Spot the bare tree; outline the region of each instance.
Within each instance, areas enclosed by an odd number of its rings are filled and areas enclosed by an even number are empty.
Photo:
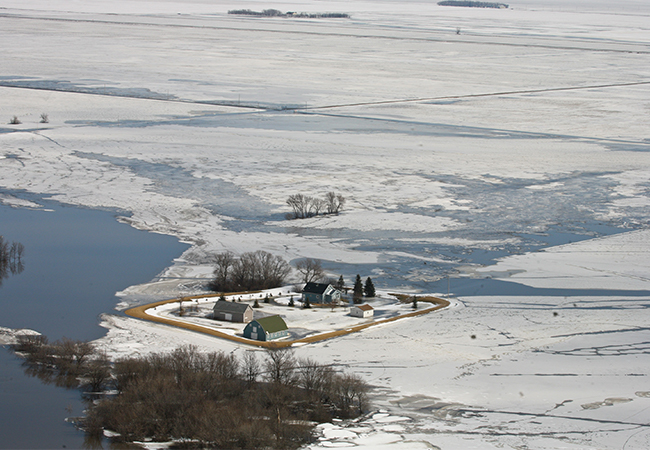
[[[0,287],[2,284],[2,280],[10,275],[21,273],[24,269],[22,257],[24,250],[23,244],[15,242],[10,244],[9,241],[4,240],[3,236],[0,236]]]
[[[269,349],[266,353],[266,360],[264,364],[265,374],[268,381],[284,385],[289,385],[293,383],[294,379],[294,374],[296,366],[296,362],[293,349],[288,348],[282,348],[278,349]]]
[[[101,391],[102,387],[111,376],[110,369],[110,362],[105,352],[104,351],[88,362],[84,375],[87,380],[87,383],[91,391],[96,392]]]
[[[295,266],[297,271],[301,274],[303,284],[304,283],[315,282],[323,279],[325,274],[320,260],[310,258],[306,258],[296,262]]]
[[[308,358],[298,360],[298,369],[297,382],[298,386],[304,389],[315,397],[324,397],[327,387],[332,383],[332,379],[334,372],[331,366],[318,364],[315,360],[309,358]]]
[[[275,287],[282,285],[284,281],[291,271],[291,267],[282,257],[262,251],[255,252],[255,254],[259,264],[262,283],[264,289]]]
[[[63,337],[61,341],[56,343],[56,356],[59,360],[59,366],[62,372],[66,372],[70,374],[75,375],[80,373],[87,360],[95,351],[94,346],[88,342],[73,340]]]
[[[367,406],[368,402],[367,395],[368,387],[362,379],[362,378],[355,374],[345,374],[336,376],[333,387],[334,391],[335,404],[340,409],[342,417],[354,417],[358,414],[362,413]]]
[[[310,208],[312,201],[312,197],[306,196],[302,194],[293,194],[295,195],[290,195],[286,202],[293,210],[293,215],[289,218],[296,218],[300,219],[309,217]]]
[[[24,251],[24,245],[16,242],[12,242],[9,252],[8,256],[9,264],[9,268],[12,274],[17,274],[21,273],[24,269],[24,265],[22,260],[22,256]]]
[[[341,194],[337,194],[334,192],[328,192],[326,195],[326,206],[328,214],[338,214],[343,207],[345,203],[345,198]]]
[[[246,351],[244,355],[241,369],[243,377],[249,384],[255,383],[261,373],[261,366],[259,361],[254,353],[250,351]]]
[[[201,361],[201,369],[215,376],[219,381],[232,380],[239,378],[240,368],[238,359],[232,354],[227,354],[222,351],[217,352],[212,352],[204,355]]]
[[[226,252],[220,253],[214,256],[213,264],[215,264],[214,275],[214,279],[211,281],[210,286],[213,290],[221,291],[225,291],[229,280],[229,275],[232,267],[236,260],[234,254],[227,250]]]
[[[326,207],[326,203],[324,200],[312,197],[310,200],[308,215],[308,217],[311,217],[320,215],[325,208]]]

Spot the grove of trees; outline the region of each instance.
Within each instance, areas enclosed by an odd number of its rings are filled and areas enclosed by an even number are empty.
[[[193,346],[181,347],[170,353],[156,353],[145,356],[123,358],[111,363],[88,343],[66,340],[50,345],[42,335],[22,337],[14,349],[26,356],[29,369],[37,372],[57,374],[67,381],[66,387],[77,387],[79,380],[89,385],[94,378],[93,391],[103,390],[107,392],[88,403],[87,415],[82,424],[91,442],[99,440],[106,429],[118,434],[113,439],[115,444],[149,440],[163,442],[174,440],[183,448],[274,449],[293,449],[310,443],[312,426],[338,418],[355,418],[366,411],[368,387],[358,375],[338,372],[330,365],[322,365],[311,359],[296,358],[292,349],[267,350],[260,359],[256,352],[246,351],[242,358],[222,352],[201,353]]]
[[[214,256],[214,277],[207,286],[212,290],[219,292],[231,292],[267,289],[282,286],[291,271],[291,267],[282,257],[260,250],[260,251],[244,253],[237,257],[234,253],[227,251]]]
[[[285,217],[288,219],[301,219],[308,218],[320,215],[331,214],[335,215],[339,214],[345,203],[345,198],[340,194],[333,192],[328,192],[324,199],[317,198],[300,194],[290,195],[286,202],[292,209],[292,213],[287,213]]]

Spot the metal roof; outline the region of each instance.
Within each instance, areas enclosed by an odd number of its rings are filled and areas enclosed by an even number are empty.
[[[271,333],[289,329],[281,316],[277,315],[273,315],[257,319],[253,322],[257,322],[262,328],[266,332]]]
[[[355,307],[362,310],[366,311],[373,310],[373,307],[367,304],[363,304],[361,305],[357,305],[353,306]]]
[[[223,300],[218,300],[214,306],[213,311],[228,313],[244,313],[251,306],[247,303],[241,303],[231,302]]]

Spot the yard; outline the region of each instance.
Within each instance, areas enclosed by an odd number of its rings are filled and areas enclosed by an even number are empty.
[[[363,300],[374,308],[374,317],[364,318],[350,316],[350,308],[355,305],[345,303],[341,306],[331,307],[312,306],[311,308],[303,308],[300,299],[300,294],[274,289],[264,293],[226,295],[226,300],[230,301],[234,300],[248,303],[252,306],[258,300],[259,308],[254,308],[254,319],[279,314],[285,321],[289,329],[289,337],[282,339],[292,341],[338,331],[345,331],[357,326],[380,322],[414,312],[411,302],[402,302],[393,295],[379,292],[377,297]],[[170,319],[176,322],[182,322],[231,336],[241,337],[246,324],[215,320],[211,318],[213,306],[219,298],[215,296],[207,296],[187,300],[182,303],[183,311],[181,316],[179,301],[172,301],[145,309],[144,314],[153,318]],[[418,301],[418,310],[423,311],[434,308],[435,304]],[[264,302],[267,292],[271,297],[268,304]],[[294,307],[288,306],[293,296]]]

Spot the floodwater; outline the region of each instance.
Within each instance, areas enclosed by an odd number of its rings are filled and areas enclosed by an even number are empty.
[[[189,247],[172,237],[139,231],[116,220],[113,212],[67,207],[45,201],[48,211],[11,208],[0,204],[0,232],[6,240],[22,243],[25,247],[23,258],[26,267],[23,272],[6,278],[0,288],[0,326],[33,329],[55,340],[65,337],[72,339],[91,340],[102,336],[106,331],[98,325],[100,313],[113,312],[117,301],[115,293],[129,286],[151,280]],[[83,407],[79,391],[44,384],[38,379],[24,375],[20,360],[7,351],[0,349],[0,448],[84,448],[84,435],[63,419],[82,415]]]

